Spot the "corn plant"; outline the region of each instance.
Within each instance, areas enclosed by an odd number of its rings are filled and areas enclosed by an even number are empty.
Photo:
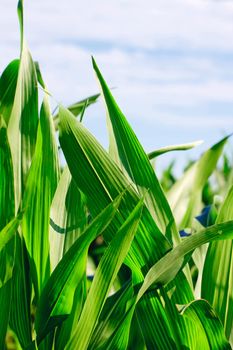
[[[9,63],[0,78],[0,298],[0,348],[54,350],[179,349],[230,349],[233,342],[233,292],[232,263],[233,213],[233,188],[230,175],[225,190],[221,187],[222,202],[214,200],[205,207],[203,193],[210,175],[215,171],[228,137],[217,143],[188,168],[180,179],[171,181],[165,193],[150,161],[168,152],[193,148],[197,143],[160,148],[147,155],[117,104],[94,59],[92,63],[106,108],[110,150],[106,151],[82,123],[86,108],[98,99],[99,93],[65,108],[60,104],[58,113],[51,114],[48,91],[38,65],[32,58],[24,37],[23,12],[23,0],[18,1],[18,10],[21,38],[20,58]],[[66,166],[62,167],[59,153],[60,146],[66,160]],[[38,89],[43,90],[43,102],[39,104]]]

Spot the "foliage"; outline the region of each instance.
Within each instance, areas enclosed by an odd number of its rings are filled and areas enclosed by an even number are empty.
[[[54,350],[71,349],[137,349],[230,349],[233,342],[233,280],[232,276],[233,194],[231,163],[225,154],[222,171],[217,165],[229,137],[217,143],[189,166],[180,179],[174,177],[172,164],[164,173],[160,182],[156,175],[151,160],[167,152],[188,150],[199,143],[170,146],[153,151],[147,155],[113,97],[94,59],[92,61],[106,107],[110,151],[106,151],[82,123],[85,109],[97,101],[99,94],[91,96],[66,108],[58,106],[59,112],[51,114],[48,94],[38,63],[34,62],[24,38],[23,23],[23,1],[19,0],[18,9],[21,37],[20,59],[9,62],[0,79],[0,302],[2,306],[0,316],[0,348]],[[67,165],[62,168],[58,148],[62,149]],[[38,96],[39,85],[43,87],[44,97],[40,107]],[[59,132],[59,144],[56,136]]]

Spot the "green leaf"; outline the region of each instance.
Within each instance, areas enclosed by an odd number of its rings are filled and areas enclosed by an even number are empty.
[[[19,69],[13,105],[8,125],[8,136],[12,155],[14,174],[15,204],[17,213],[20,203],[22,194],[24,189],[29,168],[31,164],[31,160],[34,152],[37,131],[38,119],[38,101],[37,80],[35,66],[25,41],[23,33],[23,5],[22,1],[18,1],[18,10],[21,33],[21,51]]]
[[[110,242],[119,228],[126,219],[137,203],[139,199],[138,195],[130,185],[128,180],[112,160],[107,153],[81,123],[80,123],[66,110],[60,107],[60,143],[62,148],[72,175],[78,186],[86,196],[87,200],[87,204],[92,216],[97,215],[99,210],[105,206],[120,193],[127,188],[125,197],[120,206],[119,211],[110,226],[110,229],[104,235],[105,242]],[[137,233],[127,256],[125,262],[132,270],[134,283],[142,281],[143,277],[152,265],[171,249],[171,246],[166,238],[158,229],[147,208],[144,205],[141,219]],[[158,317],[156,322],[161,322]]]
[[[226,338],[223,327],[220,320],[212,307],[204,300],[196,300],[189,304],[182,312],[183,318],[185,322],[186,326],[186,331],[183,335],[187,345],[189,349],[196,350],[200,349],[200,345],[202,350],[207,350],[218,349],[225,350],[232,349]]]
[[[164,316],[160,317],[160,322],[165,322],[161,330],[155,321],[152,309],[148,309],[148,304],[145,304],[148,293],[151,289],[151,294],[155,292],[154,289],[157,289],[173,280],[185,263],[184,258],[187,254],[199,246],[213,240],[218,240],[231,239],[233,236],[233,220],[222,224],[215,225],[199,232],[194,235],[187,238],[169,252],[152,267],[147,274],[142,285],[124,316],[118,328],[105,345],[105,349],[110,349],[114,348],[125,349],[127,348],[130,326],[136,307],[142,303],[143,308],[139,309],[140,316],[144,308],[146,308],[145,314],[141,321],[142,332],[144,327],[144,335],[149,345],[149,347],[161,349],[165,348],[174,349],[174,340],[170,338],[171,344],[167,335],[172,333],[172,321],[167,320],[167,314],[161,308],[160,314]],[[152,299],[154,304],[150,304],[157,307],[157,313],[158,315],[159,305],[158,300]],[[147,323],[146,315],[152,319],[151,325]],[[184,326],[181,321],[180,330],[185,334]],[[153,330],[153,336],[148,329],[150,325]],[[164,329],[167,329],[164,334],[162,333]],[[220,333],[222,332],[221,327],[219,329]],[[153,327],[153,324],[155,324],[157,328]],[[213,342],[218,341],[215,338]],[[177,340],[177,336],[173,339]],[[166,346],[164,342],[168,342]],[[171,328],[169,332],[169,327]]]
[[[64,256],[55,269],[43,290],[38,306],[36,317],[36,330],[39,339],[43,338],[47,332],[54,328],[58,324],[62,322],[68,315],[71,312],[75,290],[82,281],[85,276],[87,255],[89,247],[93,240],[106,229],[113,218],[119,205],[121,199],[121,195],[113,202],[103,210],[87,228],[83,234],[78,238]]]
[[[84,196],[77,187],[69,171],[68,167],[66,167],[63,172],[61,177],[52,202],[50,214],[50,256],[52,268],[53,270],[57,264],[65,253],[79,236],[81,235],[87,224],[87,210]]]
[[[217,164],[218,160],[222,153],[224,147],[229,137],[225,137],[219,142],[213,146],[202,155],[200,159],[191,166],[185,173],[181,179],[176,182],[168,193],[168,199],[176,219],[177,224],[179,228],[183,229],[191,226],[192,221],[194,217],[200,213],[202,208],[202,203],[201,199],[202,193],[203,188],[207,180],[214,170]]]
[[[174,337],[174,328],[178,327],[177,319],[173,318],[172,321],[169,319],[167,310],[163,306],[158,294],[156,294],[154,291],[145,295],[136,306],[136,314],[138,318],[139,322],[145,341],[147,349],[156,349],[160,350],[167,349],[178,349],[180,341],[174,342],[178,339]],[[150,303],[147,301],[150,300]]]
[[[68,110],[76,117],[82,114],[83,110],[93,104],[96,103],[100,95],[101,94],[96,94],[91,96],[90,96],[82,100],[72,104],[67,107]],[[59,113],[56,113],[54,117],[55,128],[57,129],[58,128],[59,120]]]
[[[9,320],[11,301],[12,279],[14,260],[14,243],[12,239],[16,231],[20,221],[20,217],[14,218],[14,193],[13,172],[11,155],[7,135],[6,126],[2,116],[0,114],[0,303],[1,307],[0,318],[0,348],[5,349],[5,338]]]
[[[224,326],[227,338],[231,340],[231,344],[233,345],[233,272],[233,240],[226,240],[228,241],[213,242],[209,245],[204,265],[202,280],[202,297],[208,300],[219,316]],[[220,210],[216,223],[222,223],[228,220],[233,220],[233,186],[232,186]]]
[[[14,242],[12,239],[14,236],[20,223],[22,217],[22,213],[19,216],[13,219],[1,230],[0,235],[0,301],[1,305],[0,322],[1,325],[0,330],[0,348],[5,349],[5,338],[9,320],[10,312],[11,301],[12,283],[12,278],[14,262]]]
[[[148,158],[151,160],[159,156],[168,152],[174,151],[178,151],[189,150],[203,143],[203,141],[195,141],[195,142],[183,144],[167,146],[156,150],[151,152],[148,154]]]
[[[13,219],[1,230],[0,235],[0,253],[5,246],[14,236],[15,232],[16,232],[20,223],[22,219],[23,213],[20,213],[17,217]]]
[[[17,233],[15,241],[14,253],[15,257],[12,281],[11,309],[10,316],[10,320],[9,325],[16,335],[23,349],[26,349],[32,340],[31,312],[31,288],[32,290],[31,274],[28,273],[29,269],[29,258],[28,254],[23,237]]]
[[[136,186],[139,195],[143,195],[145,198],[145,203],[150,212],[150,213],[161,232],[168,238],[171,244],[173,242],[177,244],[180,240],[172,212],[153,169],[148,157],[142,147],[122,112],[116,103],[94,60],[93,61],[93,66],[100,84],[102,93],[107,107],[107,121],[110,137],[110,155],[113,155],[116,162],[123,165],[123,169],[127,172],[129,178]],[[160,300],[147,300],[146,302],[148,310],[151,310],[151,318],[153,318],[155,322],[162,322],[163,316],[153,309],[153,303],[157,306]],[[140,323],[141,329],[147,320],[146,315]],[[180,284],[180,276],[177,276],[176,284]],[[187,266],[186,269],[186,275],[189,276],[189,271]],[[183,287],[189,283],[183,280]],[[143,331],[143,336],[146,337],[146,335]],[[152,252],[150,256],[154,256]]]
[[[179,241],[179,237],[171,210],[157,178],[151,165],[149,159],[120,109],[116,103],[94,60],[93,58],[93,66],[102,89],[102,93],[107,107],[108,125],[111,123],[111,134],[113,131],[114,138],[113,142],[117,148],[117,152],[121,162],[130,177],[137,187],[139,194],[145,196],[145,202],[156,223],[162,232],[171,240]]]
[[[77,121],[70,112],[61,107],[60,112],[59,138],[62,149],[66,158],[69,169],[77,185],[87,198],[87,205],[93,218],[118,195],[126,189],[126,195],[120,206],[119,211],[112,223],[109,230],[104,235],[105,242],[110,242],[112,238],[131,212],[139,200],[139,197],[132,187],[127,179],[116,165],[111,159],[108,154],[82,124]],[[139,231],[136,236],[126,260],[126,264],[134,271],[134,277],[140,280],[149,267],[169,250],[171,246],[166,238],[159,230],[146,207],[144,206],[142,215],[142,219],[139,224]]]
[[[66,349],[74,349],[74,347],[81,349],[87,349],[92,334],[99,316],[109,292],[112,284],[115,279],[120,268],[128,252],[133,239],[136,233],[142,210],[142,199],[125,222],[121,227],[111,242],[100,262],[97,269],[81,315],[78,323],[71,336],[71,338],[66,347]]]
[[[3,72],[0,79],[0,114],[1,118],[3,118],[6,124],[8,124],[12,109],[14,101],[15,94],[18,75],[20,60],[16,59],[11,62],[10,62],[6,68]]]
[[[214,225],[207,228],[184,239],[179,245],[174,248],[169,252],[154,265],[148,272],[140,289],[137,298],[138,302],[145,292],[153,285],[157,286],[166,284],[172,280],[183,266],[184,262],[184,257],[198,247],[202,245],[211,241],[218,240],[224,240],[233,238],[233,221],[230,221]]]
[[[54,127],[47,98],[45,97],[41,110],[40,121],[38,131],[35,153],[30,170],[23,200],[23,205],[25,209],[25,213],[22,224],[22,228],[25,241],[31,260],[32,266],[34,263],[37,274],[34,283],[38,284],[38,289],[40,294],[44,284],[50,275],[49,244],[49,234],[50,208],[55,191],[57,187],[59,176],[59,170],[58,155]]]
[[[5,123],[0,115],[0,209],[1,207],[0,214],[0,230],[5,226],[14,215],[14,187],[13,170],[11,154],[7,136],[7,131]]]
[[[133,290],[131,281],[124,285],[121,289],[112,295],[108,297],[106,301],[102,310],[90,342],[88,349],[91,350],[103,349],[105,348],[104,344],[113,334],[115,330],[119,325],[121,320],[125,314],[128,300],[133,297]]]

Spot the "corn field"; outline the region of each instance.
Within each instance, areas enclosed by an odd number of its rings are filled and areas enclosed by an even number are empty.
[[[207,350],[231,349],[233,342],[233,181],[232,161],[223,149],[229,141],[228,135],[203,153],[199,159],[189,164],[179,179],[174,176],[172,165],[166,169],[159,181],[152,162],[167,152],[182,151],[195,147],[198,143],[170,146],[146,153],[116,102],[94,59],[92,63],[100,88],[100,93],[66,107],[59,105],[57,111],[52,113],[50,109],[50,96],[38,64],[33,60],[24,36],[23,1],[19,0],[18,11],[20,30],[20,58],[12,61],[3,71],[0,78],[0,349],[31,350],[126,350],[172,350],[176,349]],[[82,123],[87,108],[98,100],[101,95],[106,107],[109,147],[107,152]],[[61,151],[67,163],[61,162]]]

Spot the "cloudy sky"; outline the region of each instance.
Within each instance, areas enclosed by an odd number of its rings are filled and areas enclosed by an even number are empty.
[[[197,154],[218,140],[223,136],[233,131],[233,0],[105,0],[64,0],[25,0],[25,30],[28,43],[34,59],[39,61],[46,82],[53,96],[53,103],[57,101],[66,105],[97,92],[98,88],[91,64],[90,55],[94,56],[109,86],[114,87],[113,93],[142,143],[147,151],[170,144],[188,142],[201,139],[205,140],[205,145],[198,148]],[[9,61],[19,55],[19,36],[16,10],[17,0],[0,0],[0,72]],[[85,123],[106,147],[105,111],[101,100],[96,107],[91,107],[86,114]],[[165,156],[164,164],[170,160],[170,156]],[[190,151],[190,157],[195,156],[195,151]],[[190,158],[187,153],[182,158]],[[178,164],[182,156],[178,155]]]

